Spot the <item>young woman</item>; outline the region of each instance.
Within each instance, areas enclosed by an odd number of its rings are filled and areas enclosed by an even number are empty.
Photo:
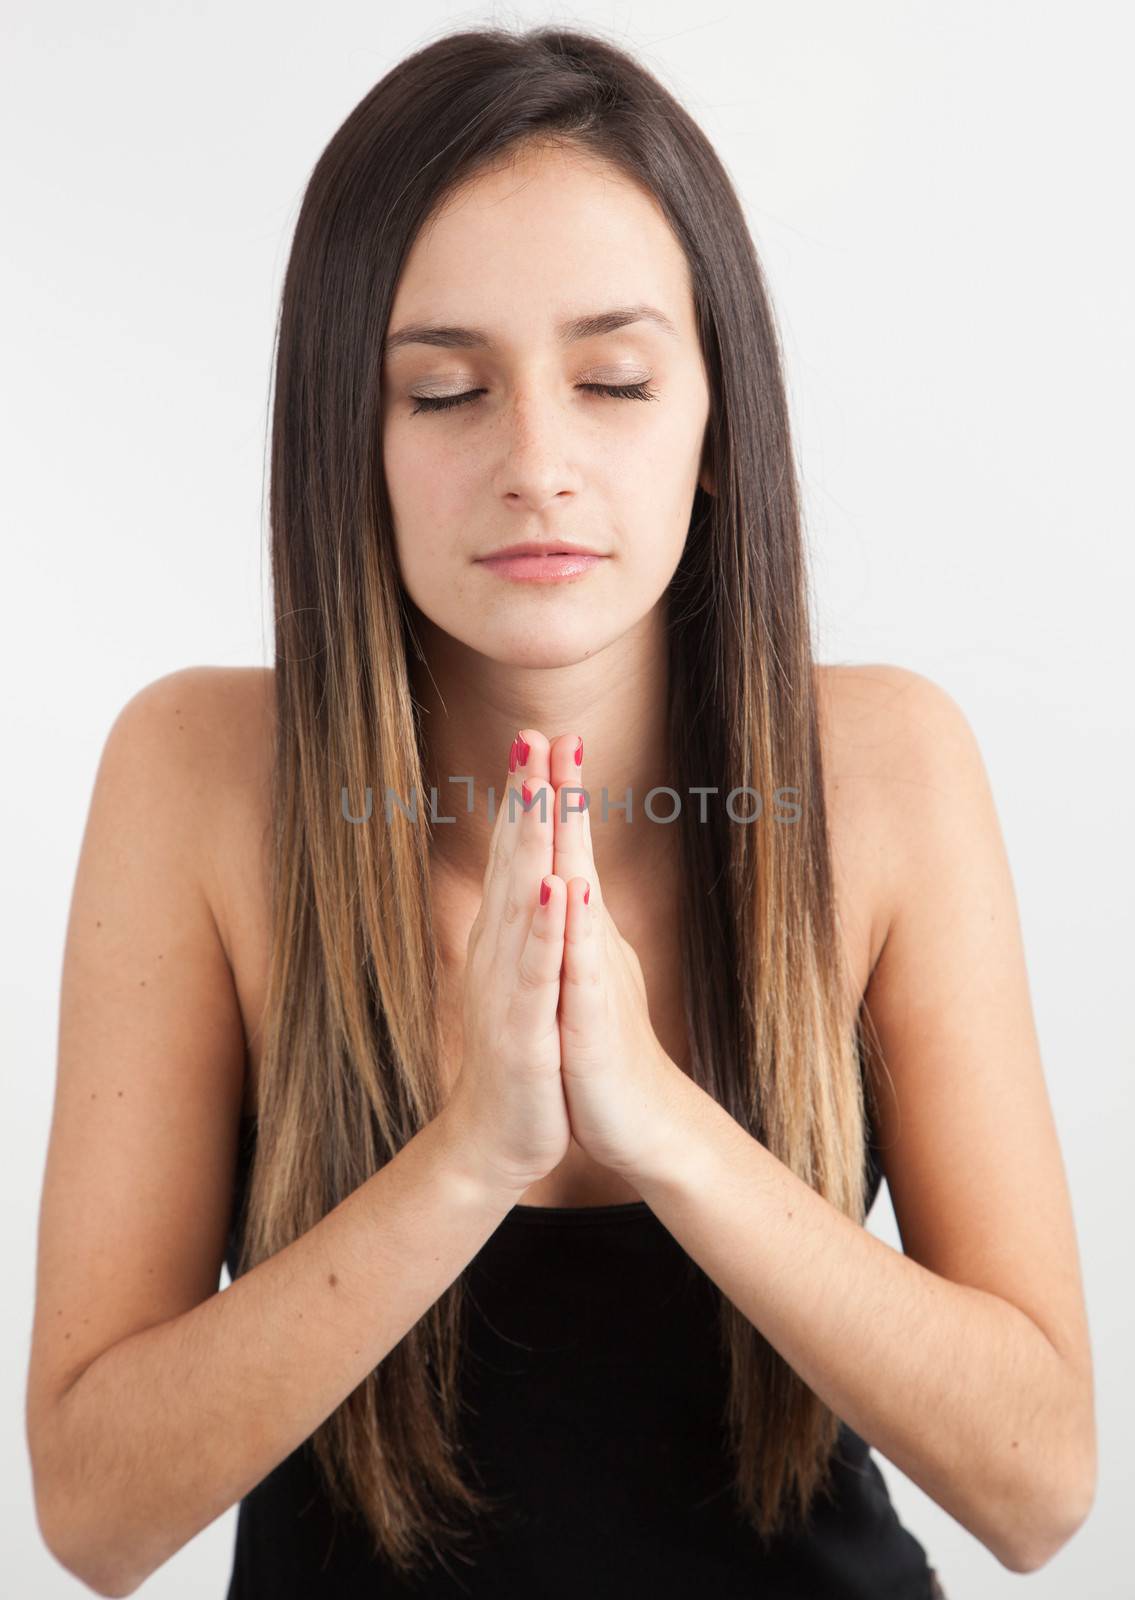
[[[547,29],[457,33],[404,60],[353,110],[315,167],[299,218],[284,289],[275,379],[270,521],[277,626],[274,670],[187,669],[144,687],[116,718],[99,767],[75,888],[64,970],[57,1096],[43,1196],[28,1422],[41,1530],[57,1558],[102,1594],[127,1595],[224,1510],[241,1502],[231,1596],[492,1595],[922,1597],[943,1592],[920,1544],[898,1521],[870,1447],[883,1452],[1015,1572],[1035,1570],[1082,1524],[1095,1490],[1093,1375],[1071,1211],[1033,1023],[1013,887],[982,760],[962,711],[939,686],[898,666],[824,667],[813,660],[795,472],[774,323],[741,205],[705,136],[655,78],[602,39]],[[905,1246],[897,1253],[861,1226],[885,1174]]]

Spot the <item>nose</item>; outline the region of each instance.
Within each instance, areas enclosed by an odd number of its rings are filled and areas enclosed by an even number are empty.
[[[500,422],[500,456],[496,474],[499,494],[517,510],[539,512],[556,499],[571,497],[578,489],[578,471],[573,459],[572,435],[559,400],[549,395],[543,397],[529,391],[517,395]]]

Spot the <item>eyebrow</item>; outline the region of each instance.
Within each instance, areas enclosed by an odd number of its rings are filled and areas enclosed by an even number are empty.
[[[560,342],[566,345],[587,338],[612,332],[633,323],[643,321],[652,323],[674,337],[680,337],[677,327],[665,313],[650,305],[636,304],[573,317],[557,323],[556,332]],[[405,326],[387,337],[383,348],[386,356],[412,343],[445,348],[476,349],[491,348],[492,340],[488,333],[480,329],[424,323]]]

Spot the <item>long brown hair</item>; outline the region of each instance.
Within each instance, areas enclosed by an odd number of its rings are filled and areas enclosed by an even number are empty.
[[[746,785],[768,802],[780,785],[794,785],[799,820],[738,825],[717,809],[695,826],[686,804],[677,823],[685,886],[679,922],[693,1078],[776,1156],[844,1213],[862,1222],[867,1179],[860,1021],[848,1025],[848,978],[833,891],[798,490],[777,334],[759,262],[735,190],[706,137],[666,88],[630,56],[598,36],[546,26],[522,32],[491,28],[449,34],[402,60],[355,107],[320,156],[306,189],[283,284],[274,379],[270,492],[271,555],[276,605],[273,926],[258,1122],[240,1272],[292,1242],[368,1178],[439,1112],[438,966],[431,915],[429,826],[425,808],[378,826],[344,826],[341,795],[357,804],[374,777],[401,798],[427,794],[420,722],[408,668],[415,640],[395,561],[392,516],[381,468],[381,350],[399,272],[420,227],[454,188],[528,144],[556,142],[608,161],[655,196],[687,256],[712,404],[706,439],[716,493],[695,490],[684,551],[667,596],[674,788],[716,783],[722,795]],[[310,1439],[335,1506],[363,1515],[379,1554],[408,1574],[429,1550],[461,1554],[460,1513],[491,1514],[496,1505],[458,1471],[458,1357],[465,1307],[462,1273]],[[805,1516],[814,1495],[827,1486],[839,1419],[720,1292],[720,1335],[731,1369],[725,1419],[735,1458],[736,1504],[763,1538]]]

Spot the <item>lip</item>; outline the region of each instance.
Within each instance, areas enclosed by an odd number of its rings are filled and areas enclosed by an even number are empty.
[[[538,584],[562,582],[581,578],[607,558],[594,552],[562,551],[555,554],[499,554],[479,560],[479,564],[494,574],[507,580]]]
[[[569,540],[562,541],[548,540],[530,540],[507,545],[496,550],[482,560],[494,560],[501,557],[524,556],[536,556],[545,557],[564,554],[601,556],[602,552],[596,551],[592,548]]]

